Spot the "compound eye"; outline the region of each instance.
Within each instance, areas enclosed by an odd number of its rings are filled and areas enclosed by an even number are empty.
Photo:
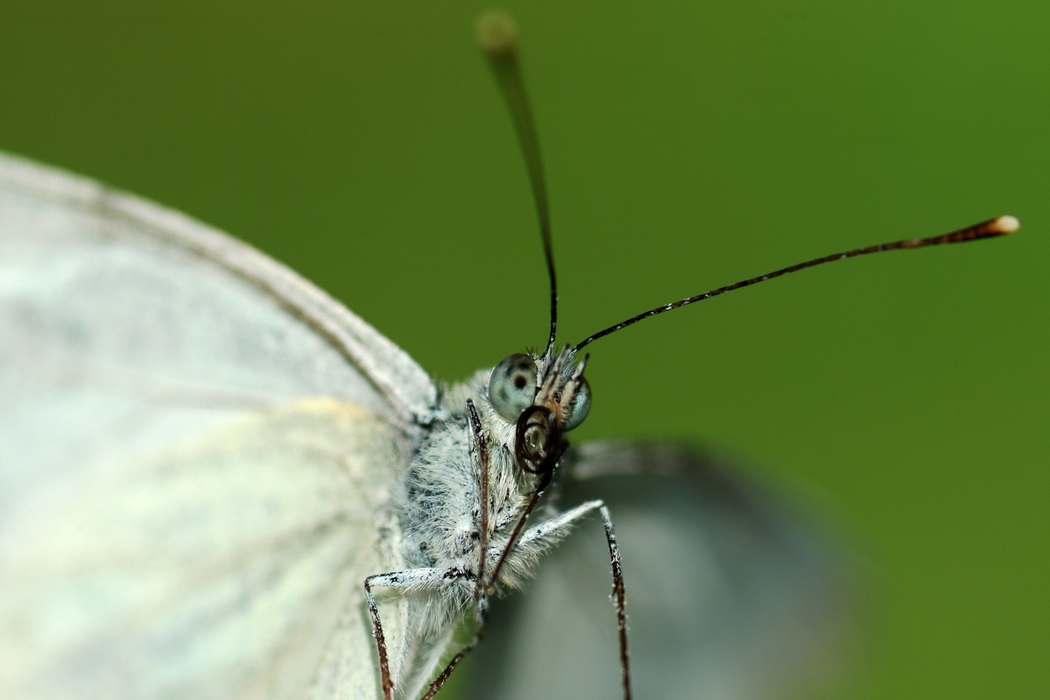
[[[573,397],[572,402],[569,408],[564,414],[561,426],[561,430],[566,431],[572,430],[580,425],[586,417],[589,412],[591,404],[591,392],[586,378],[582,378]]]
[[[492,371],[489,384],[489,398],[493,407],[502,417],[511,422],[517,421],[522,412],[531,406],[537,389],[537,368],[534,359],[528,354],[519,353],[510,356],[501,361]]]

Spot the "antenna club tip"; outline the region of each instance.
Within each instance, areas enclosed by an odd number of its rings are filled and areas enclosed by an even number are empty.
[[[498,58],[510,56],[516,51],[518,40],[518,32],[517,23],[509,12],[498,9],[490,9],[481,13],[475,23],[475,36],[478,44],[483,51],[492,58]]]
[[[1016,232],[1020,227],[1020,221],[1016,217],[1009,215],[1004,215],[999,217],[992,222],[992,225],[995,231],[1001,234],[1010,234]]]

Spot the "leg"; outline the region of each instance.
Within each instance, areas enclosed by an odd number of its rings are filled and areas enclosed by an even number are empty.
[[[365,579],[364,584],[366,599],[379,659],[382,691],[384,700],[392,700],[394,684],[391,675],[387,648],[377,605],[371,589],[373,585],[391,588],[401,591],[422,591],[434,589],[447,584],[449,580],[460,578],[465,579],[474,579],[474,574],[457,569],[444,570],[424,568],[374,575]],[[465,654],[465,650],[453,660],[456,664]],[[446,673],[452,673],[449,667]]]
[[[566,537],[577,522],[592,512],[604,507],[603,502],[599,500],[595,500],[584,503],[530,528],[524,532],[516,546],[525,549],[532,547],[552,547]]]
[[[627,629],[625,609],[625,593],[620,556],[610,514],[608,509],[603,503],[600,509],[606,534],[612,567],[613,583],[613,596],[617,619],[617,625],[619,640],[622,684],[624,692],[624,700],[631,700],[631,689],[627,637]]]
[[[489,456],[486,438],[478,415],[472,400],[468,399],[466,405],[472,429],[473,442],[478,462],[478,485],[480,497],[479,552],[479,561],[474,598],[479,604],[479,609],[484,609],[487,605],[485,593],[487,587],[484,582],[489,530],[488,518],[490,506],[488,491],[489,487]]]
[[[603,521],[612,565],[613,589],[612,597],[616,612],[620,651],[621,675],[624,694],[624,700],[631,700],[631,691],[625,607],[625,592],[620,555],[609,511],[602,501],[594,500],[580,505],[532,528],[524,533],[519,544],[521,548],[552,546],[565,537],[572,526],[580,519],[596,509],[600,511]]]
[[[470,643],[463,647],[438,676],[430,685],[427,692],[422,696],[421,700],[431,700],[434,696],[442,687],[458,664],[469,653],[476,647],[481,638],[481,629],[479,629]]]
[[[483,592],[477,602],[478,628],[472,640],[459,651],[451,660],[445,668],[431,684],[420,700],[431,700],[448,679],[453,671],[463,659],[467,655],[475,648],[480,641],[482,636],[487,608],[487,597]]]

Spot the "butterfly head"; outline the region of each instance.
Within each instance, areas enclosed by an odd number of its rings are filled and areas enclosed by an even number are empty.
[[[546,474],[552,471],[564,448],[563,434],[581,424],[589,411],[591,400],[589,385],[583,375],[587,360],[586,355],[580,362],[576,362],[576,351],[567,346],[560,354],[540,357],[529,353],[518,353],[505,358],[491,372],[488,389],[489,399],[494,409],[505,419],[515,425],[515,454],[521,469],[534,474]]]

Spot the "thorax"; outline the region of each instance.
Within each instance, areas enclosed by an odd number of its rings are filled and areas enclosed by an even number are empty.
[[[402,534],[401,554],[408,566],[474,572],[478,570],[481,545],[482,508],[487,508],[486,569],[491,572],[536,487],[536,478],[517,468],[513,449],[514,427],[493,410],[487,396],[488,371],[481,371],[467,381],[449,387],[443,398],[444,415],[431,429],[406,470],[399,517]],[[480,461],[466,407],[468,400],[472,401],[481,420],[488,454],[488,503],[482,503]]]

